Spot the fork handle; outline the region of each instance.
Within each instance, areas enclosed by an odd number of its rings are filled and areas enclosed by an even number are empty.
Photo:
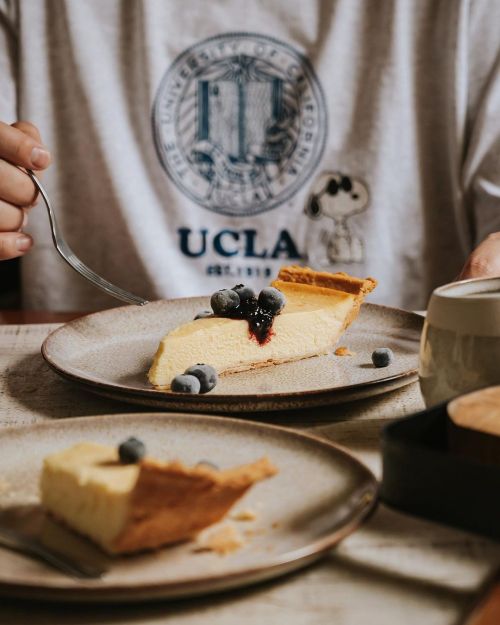
[[[4,528],[0,530],[0,545],[36,558],[43,561],[64,573],[80,579],[93,579],[100,578],[105,573],[105,569],[86,563],[77,562],[65,555],[57,553],[46,548],[38,542],[25,536],[21,536]]]
[[[43,199],[47,209],[54,246],[61,257],[70,267],[94,285],[114,297],[129,304],[133,304],[141,306],[148,304],[149,302],[143,298],[135,295],[109,282],[85,265],[69,247],[58,227],[55,215],[46,192],[39,180],[32,170],[28,169],[18,168],[28,175]]]

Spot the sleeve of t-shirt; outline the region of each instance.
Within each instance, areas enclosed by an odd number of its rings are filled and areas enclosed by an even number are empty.
[[[0,0],[0,121],[7,123],[13,123],[17,118],[17,90],[16,86],[17,80],[17,60],[16,8],[13,2],[9,0]]]
[[[467,100],[468,106],[464,162],[462,177],[465,205],[472,231],[471,244],[476,247],[489,233],[500,231],[500,0],[473,0],[469,5],[467,62],[468,66],[468,89]]]

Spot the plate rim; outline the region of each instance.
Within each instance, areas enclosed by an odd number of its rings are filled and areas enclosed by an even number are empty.
[[[207,575],[200,578],[186,578],[173,582],[149,582],[142,584],[117,584],[100,587],[96,585],[68,586],[25,583],[16,578],[11,582],[0,579],[0,596],[36,596],[41,599],[66,601],[112,602],[116,600],[123,602],[150,600],[161,597],[174,598],[203,595],[245,586],[283,575],[290,571],[299,569],[324,555],[342,540],[358,529],[373,513],[378,505],[380,484],[371,470],[347,448],[315,434],[285,426],[216,415],[175,412],[136,412],[132,413],[113,413],[95,416],[71,417],[66,425],[101,421],[103,418],[131,420],[153,417],[158,420],[174,420],[182,424],[186,417],[202,423],[206,422],[228,428],[235,426],[257,430],[276,431],[297,440],[303,439],[324,449],[331,454],[340,455],[364,474],[362,484],[359,488],[365,491],[362,502],[351,509],[347,519],[327,535],[298,548],[269,558],[268,563],[223,574]],[[60,420],[6,427],[0,431],[0,442],[2,437],[53,428],[61,428]]]
[[[51,369],[61,376],[74,382],[90,387],[95,387],[126,395],[130,397],[139,396],[166,402],[176,402],[180,400],[187,405],[203,402],[210,405],[232,402],[257,401],[274,401],[279,402],[333,395],[351,392],[360,389],[384,384],[418,375],[418,365],[413,369],[374,380],[335,387],[302,391],[256,394],[212,394],[194,395],[174,393],[151,388],[137,389],[129,388],[110,382],[103,382],[87,378],[65,369],[53,359],[49,352],[50,344],[59,333],[83,320],[88,318],[113,314],[117,310],[124,310],[137,307],[133,305],[127,305],[90,313],[66,323],[50,332],[43,342],[41,348],[42,356]],[[366,302],[363,307],[388,310],[409,316],[423,326],[424,318],[416,313],[399,308]],[[157,300],[150,303],[190,301],[204,296]]]

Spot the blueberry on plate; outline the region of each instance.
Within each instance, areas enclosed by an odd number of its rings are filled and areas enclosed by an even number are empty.
[[[124,464],[131,464],[136,463],[144,457],[146,450],[146,448],[143,442],[134,437],[130,437],[125,441],[120,444],[118,450],[120,462]]]
[[[273,287],[266,287],[260,292],[258,300],[260,306],[270,312],[271,314],[276,315],[280,313],[283,309],[285,305],[286,301],[285,297],[282,292],[277,289]]]
[[[218,377],[216,370],[212,366],[205,364],[197,364],[185,370],[185,375],[195,376],[200,381],[200,393],[207,393],[217,385]]]
[[[205,318],[213,316],[213,311],[211,310],[205,310],[198,312],[194,318],[194,320]]]
[[[378,348],[373,351],[372,356],[372,361],[375,367],[386,367],[392,362],[394,358],[394,354],[390,348]]]
[[[171,390],[177,393],[198,394],[200,391],[200,387],[201,387],[199,379],[193,375],[181,374],[183,375],[178,375],[172,380],[171,385]]]
[[[239,284],[234,287],[231,290],[237,293],[239,297],[241,302],[245,302],[250,299],[255,298],[255,293],[252,288],[242,284]]]
[[[216,292],[212,295],[210,303],[215,314],[221,316],[228,315],[236,310],[240,304],[240,298],[238,294],[231,289],[224,289]]]

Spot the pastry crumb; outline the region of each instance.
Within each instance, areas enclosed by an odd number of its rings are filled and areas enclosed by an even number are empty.
[[[208,551],[212,551],[220,555],[226,555],[235,551],[242,547],[244,545],[244,541],[234,526],[226,524],[213,531],[202,539],[198,547],[194,551],[198,553]]]
[[[256,512],[250,509],[244,509],[235,513],[231,518],[236,521],[252,521],[256,520],[257,516]]]
[[[271,526],[273,528],[271,529],[276,529],[280,527],[281,525],[282,524],[278,521],[274,521],[276,522],[273,522]]]
[[[265,528],[254,528],[252,529],[248,529],[244,531],[244,536],[247,538],[251,538],[256,536],[263,535],[267,532]]]
[[[348,347],[344,346],[340,346],[335,350],[334,354],[338,356],[355,356],[356,354],[355,352],[351,351]]]

